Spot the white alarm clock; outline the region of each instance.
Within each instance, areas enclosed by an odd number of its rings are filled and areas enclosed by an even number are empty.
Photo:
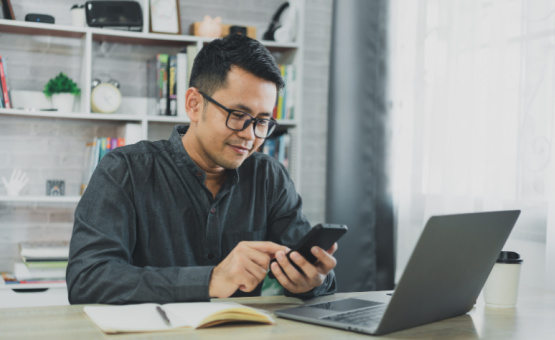
[[[101,83],[94,87],[91,94],[91,108],[93,112],[100,113],[113,113],[120,107],[122,98],[121,93],[119,89],[113,81],[108,83]]]

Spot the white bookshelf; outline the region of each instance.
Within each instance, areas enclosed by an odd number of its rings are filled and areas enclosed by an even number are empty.
[[[52,118],[72,120],[89,120],[92,124],[104,121],[120,122],[124,126],[129,123],[141,125],[141,134],[135,137],[133,141],[149,139],[149,125],[154,124],[189,124],[189,119],[185,116],[162,116],[150,115],[146,108],[149,98],[123,97],[120,109],[112,114],[104,114],[92,113],[90,104],[92,79],[96,77],[92,73],[92,64],[99,61],[93,60],[95,52],[94,44],[103,43],[129,45],[152,46],[152,57],[157,53],[166,53],[180,49],[188,45],[196,45],[199,50],[212,39],[187,35],[179,35],[161,34],[92,28],[80,28],[64,25],[46,24],[0,19],[0,34],[5,33],[37,37],[41,36],[73,39],[80,45],[81,61],[81,74],[78,84],[82,91],[78,103],[79,109],[75,112],[40,111],[40,108],[47,108],[49,103],[41,92],[20,91],[16,88],[11,88],[14,103],[25,102],[28,108],[0,109],[0,116],[26,117],[30,119],[45,118]],[[291,135],[290,173],[294,181],[299,185],[300,173],[300,148],[298,135],[300,131],[300,122],[299,115],[301,110],[302,54],[301,48],[302,42],[290,43],[278,43],[271,41],[261,41],[278,59],[278,63],[295,64],[297,72],[295,99],[295,120],[279,120],[280,128],[287,128]],[[17,97],[26,99],[16,101]]]
[[[4,195],[0,197],[0,202],[10,202],[17,203],[15,202],[32,203],[78,203],[81,197],[79,196],[38,196],[33,195],[25,196],[8,196]]]
[[[72,26],[56,24],[47,24],[0,19],[0,54],[2,54],[2,40],[5,35],[11,36],[17,35],[24,39],[54,39],[61,38],[74,46],[73,53],[79,58],[80,74],[76,81],[82,92],[73,112],[41,111],[40,108],[48,108],[49,100],[39,91],[25,91],[11,86],[13,101],[17,107],[23,101],[26,108],[0,109],[0,124],[10,118],[22,119],[30,123],[41,120],[68,121],[76,121],[91,125],[118,124],[121,136],[129,143],[144,139],[152,139],[151,132],[156,133],[161,125],[165,129],[177,124],[187,124],[191,121],[185,116],[163,116],[151,115],[146,110],[148,98],[132,97],[123,97],[120,109],[112,114],[100,114],[91,112],[91,81],[96,77],[93,73],[93,64],[102,63],[104,56],[100,58],[96,57],[99,47],[106,45],[124,46],[129,45],[144,47],[153,56],[157,53],[173,53],[189,45],[196,45],[198,50],[213,39],[186,35],[156,34],[148,32],[149,18],[147,0],[140,0],[143,10],[144,28],[142,32],[136,32]],[[278,63],[296,65],[295,118],[290,120],[279,120],[280,129],[287,129],[291,137],[289,168],[290,174],[298,187],[300,183],[300,143],[302,104],[302,81],[303,77],[302,60],[304,4],[302,1],[299,16],[301,20],[300,29],[295,43],[278,43],[271,41],[261,41],[276,57]],[[38,285],[7,285],[0,281],[0,299],[3,303],[1,307],[11,307],[67,304],[67,293],[65,284],[50,283]],[[81,196],[71,195],[58,197],[39,195],[17,196],[6,196],[0,182],[0,207],[14,205],[38,205],[59,206],[76,205],[79,201]],[[36,290],[47,290],[35,293],[22,293],[22,290]],[[11,271],[10,268],[0,268],[0,271]],[[183,32],[188,29],[182,26]]]

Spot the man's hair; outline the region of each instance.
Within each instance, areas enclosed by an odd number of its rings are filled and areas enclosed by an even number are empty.
[[[258,77],[276,84],[277,92],[285,86],[280,71],[274,58],[266,48],[258,41],[242,35],[236,34],[232,34],[220,39],[214,40],[202,48],[195,59],[190,78],[190,86],[198,89],[210,95],[227,85],[227,75],[233,65],[238,67]]]

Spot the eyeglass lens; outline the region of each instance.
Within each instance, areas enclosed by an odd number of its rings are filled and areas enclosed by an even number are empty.
[[[268,119],[256,119],[252,118],[246,114],[242,113],[238,111],[230,111],[227,121],[227,127],[233,130],[240,131],[245,129],[254,121],[254,132],[256,137],[261,138],[266,138],[272,133],[275,128],[276,124],[272,121]]]

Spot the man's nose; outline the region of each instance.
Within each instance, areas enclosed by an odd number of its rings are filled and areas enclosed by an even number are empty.
[[[254,133],[254,125],[255,127],[254,121],[251,121],[251,122],[244,130],[240,131],[237,132],[238,136],[246,140],[254,140],[256,137]]]

